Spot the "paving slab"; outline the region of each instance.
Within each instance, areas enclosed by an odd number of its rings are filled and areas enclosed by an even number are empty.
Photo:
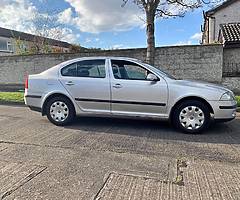
[[[39,174],[46,169],[46,167],[26,164],[14,162],[9,162],[0,160],[0,199],[4,199],[22,186],[26,183],[28,182]]]
[[[5,144],[0,144],[0,152],[1,152],[7,149],[7,145]]]
[[[196,160],[191,162],[190,162],[188,167],[184,170],[185,184],[185,188],[184,193],[189,194],[190,199],[209,199],[230,200],[235,199],[233,200],[238,200],[240,196],[240,163],[232,163],[220,162],[204,160]]]
[[[170,181],[164,181],[152,178],[133,175],[129,174],[125,174],[111,173],[107,179],[104,185],[96,196],[95,200],[137,200],[143,200],[172,199],[176,199],[175,191],[180,190],[180,186]]]
[[[235,164],[231,164],[216,162],[211,162],[204,160],[194,160],[196,161],[189,162],[187,167],[182,168],[183,172],[183,185],[180,185],[171,180],[165,181],[154,178],[132,175],[134,174],[129,174],[111,173],[103,186],[95,198],[95,200],[119,200],[117,199],[126,200],[157,200],[168,199],[175,200],[184,199],[205,200],[209,199],[224,200],[238,200],[240,196],[240,167],[239,163]]]

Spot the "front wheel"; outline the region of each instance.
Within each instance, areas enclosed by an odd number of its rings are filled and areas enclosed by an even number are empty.
[[[186,133],[199,133],[208,128],[210,124],[210,112],[208,108],[205,104],[200,101],[194,100],[188,100],[181,103],[177,106],[176,107],[173,113],[173,118],[172,116],[173,123],[175,127],[185,132]]]
[[[64,97],[54,97],[53,99],[49,100],[46,106],[46,111],[47,117],[49,120],[49,121],[58,126],[63,126],[68,124],[74,119],[75,113],[74,107],[69,99],[68,99]]]

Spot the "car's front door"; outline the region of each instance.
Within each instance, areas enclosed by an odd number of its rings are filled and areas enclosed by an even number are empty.
[[[167,103],[168,97],[168,91],[166,81],[162,78],[160,76],[158,81],[150,81],[146,79],[147,75],[152,72],[137,63],[123,60],[111,60],[111,71],[110,75],[111,85],[111,91],[112,95],[111,102],[111,107],[112,113],[121,114],[152,116],[157,115],[161,116],[165,114],[166,110]]]
[[[109,73],[107,73],[106,59],[93,59],[91,60],[85,60],[76,62],[62,68],[61,73],[60,80],[66,89],[75,100],[81,110],[89,112],[99,112],[110,113],[110,90]]]

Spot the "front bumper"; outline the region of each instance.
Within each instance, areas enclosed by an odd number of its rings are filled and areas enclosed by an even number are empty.
[[[214,113],[214,119],[217,121],[229,121],[235,118],[236,116],[237,102],[235,101],[209,101],[213,109]]]

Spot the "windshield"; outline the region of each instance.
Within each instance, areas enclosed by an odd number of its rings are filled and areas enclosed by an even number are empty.
[[[162,74],[162,75],[171,79],[172,79],[176,80],[177,79],[173,76],[161,70],[146,63],[140,62],[145,65],[151,69],[157,72],[158,73]]]
[[[157,68],[155,68],[155,69],[165,76],[171,79],[177,80],[175,79],[177,78],[173,76]]]

